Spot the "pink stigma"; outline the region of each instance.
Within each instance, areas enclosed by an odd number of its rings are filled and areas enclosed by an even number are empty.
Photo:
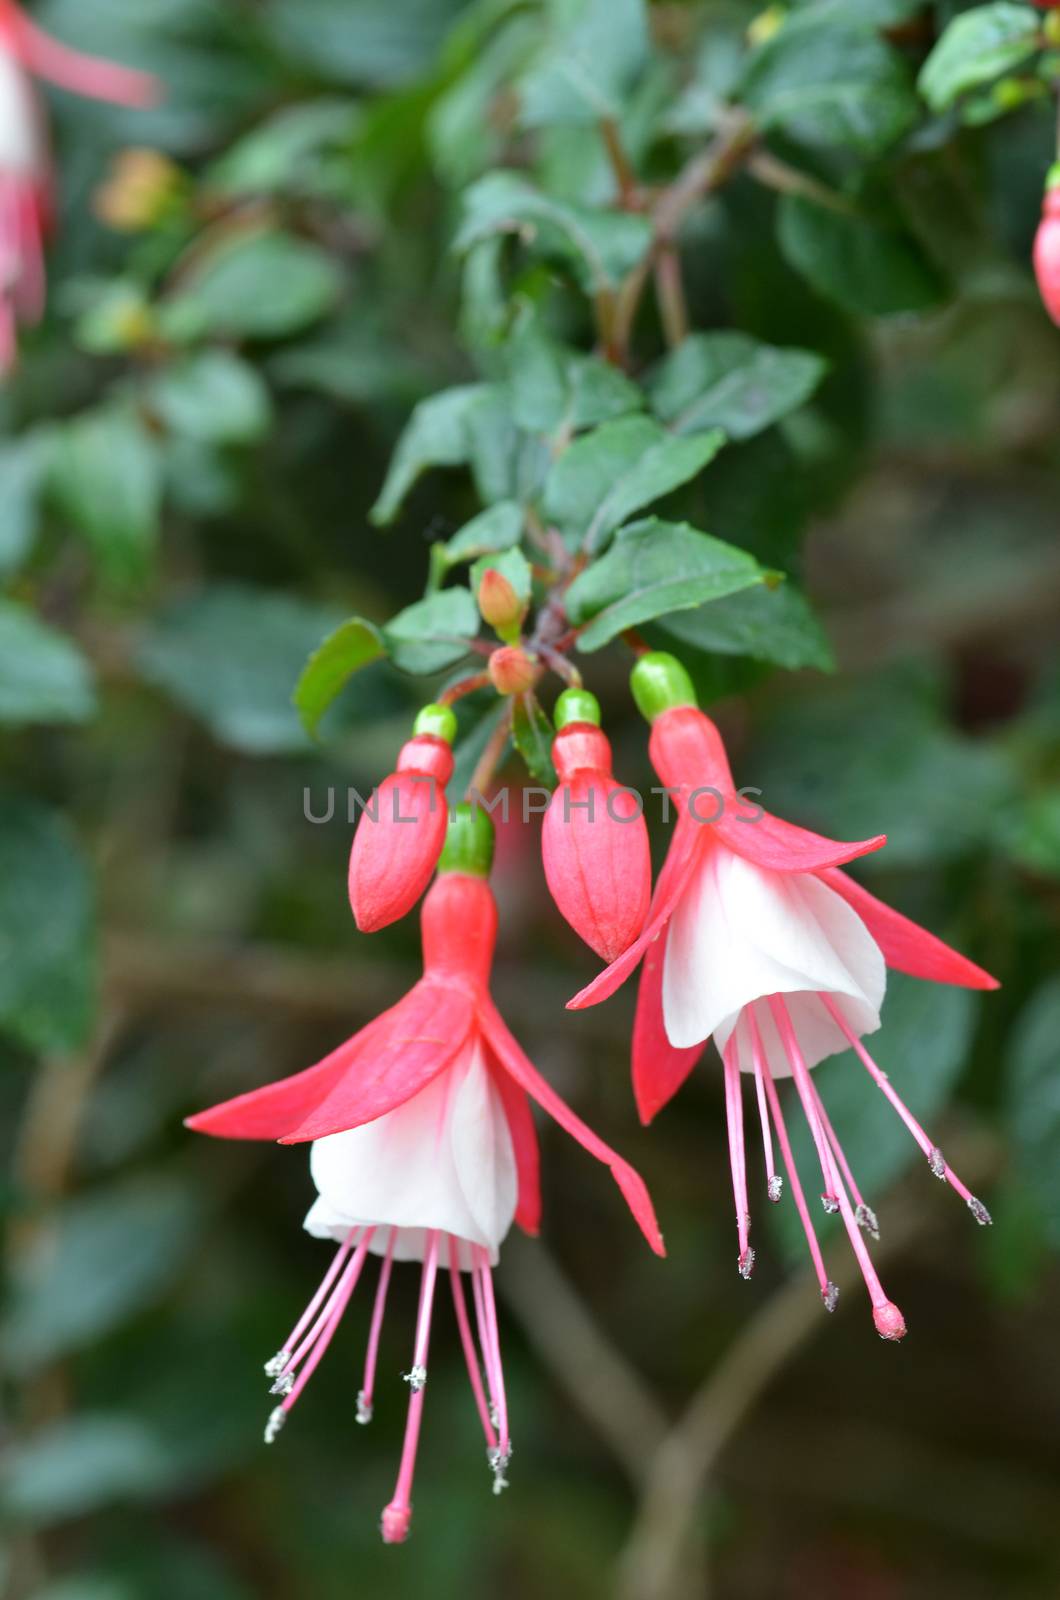
[[[894,1342],[902,1340],[907,1332],[905,1320],[901,1311],[894,1303],[887,1301],[873,1307],[873,1318],[877,1331],[882,1339]]]
[[[380,1526],[383,1542],[387,1544],[399,1544],[405,1542],[409,1534],[411,1519],[411,1506],[392,1503],[387,1505],[382,1513]]]

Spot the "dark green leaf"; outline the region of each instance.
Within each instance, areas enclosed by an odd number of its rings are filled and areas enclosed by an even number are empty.
[[[139,650],[139,666],[144,678],[168,692],[187,711],[200,718],[220,741],[249,754],[281,753],[306,748],[307,736],[291,700],[292,688],[320,639],[343,620],[333,611],[264,589],[238,585],[218,585],[168,610],[156,623]]]
[[[505,550],[517,544],[521,538],[523,526],[523,510],[515,501],[501,501],[473,518],[445,544],[446,564],[451,565],[464,560],[475,560],[480,556],[492,552]]]
[[[523,758],[528,771],[538,784],[551,789],[556,788],[557,778],[551,754],[554,729],[550,720],[541,707],[533,693],[514,697],[512,731],[515,744]]]
[[[826,370],[826,360],[811,351],[773,348],[737,331],[691,335],[657,367],[647,383],[653,410],[675,433],[686,434],[717,426],[730,438],[738,441],[753,436],[805,402],[816,389]]]
[[[1039,989],[1019,1017],[1010,1055],[1011,1066],[1007,1088],[1007,1120],[1015,1148],[1017,1172],[1022,1186],[1033,1195],[1053,1246],[1060,1248],[1060,1164],[1057,1160],[1057,1142],[1060,1137],[1060,978],[1053,977]]]
[[[82,654],[64,635],[42,623],[29,608],[0,598],[0,724],[83,722],[95,712],[95,699],[91,672]]]
[[[116,1501],[147,1499],[171,1489],[175,1464],[159,1436],[140,1419],[112,1414],[86,1412],[48,1425],[29,1440],[9,1449],[2,1479],[2,1501],[8,1517],[41,1526],[83,1515]]]
[[[799,196],[786,195],[779,205],[779,243],[786,260],[824,295],[857,314],[882,315],[923,309],[939,302],[946,293],[944,282],[911,235],[868,216],[848,214],[822,207]]]
[[[29,552],[36,532],[39,494],[47,466],[47,447],[44,437],[35,433],[25,433],[19,437],[6,440],[0,445],[0,576],[16,570]]]
[[[377,0],[266,0],[264,22],[283,58],[308,66],[326,78],[361,86],[398,87],[431,67],[450,21],[456,16],[459,0],[402,0],[400,5],[380,5]]]
[[[437,672],[455,663],[468,653],[470,641],[477,632],[479,619],[476,604],[469,590],[460,586],[439,591],[403,610],[382,630],[393,664],[403,671],[418,675]]]
[[[349,618],[324,640],[307,661],[294,690],[293,701],[307,731],[314,736],[322,715],[356,671],[385,655],[386,649],[381,633],[375,625],[361,618]]]
[[[641,257],[651,244],[651,227],[647,219],[632,214],[586,209],[538,191],[518,174],[503,171],[486,174],[464,196],[464,217],[453,247],[462,253],[483,239],[498,233],[517,233],[531,244],[540,232],[545,249],[561,248],[578,262],[591,292],[612,287]]]
[[[319,158],[324,149],[349,145],[359,122],[360,108],[347,99],[326,99],[285,107],[231,146],[205,176],[210,188],[228,194],[266,194],[291,190],[314,191],[319,185]]]
[[[643,0],[576,0],[576,4],[553,8],[554,25],[541,59],[519,83],[520,121],[529,128],[568,123],[596,126],[602,118],[618,119],[628,90],[650,55],[646,9]]]
[[[214,348],[189,355],[163,371],[149,388],[149,403],[169,428],[191,440],[221,444],[238,444],[259,440],[267,431],[270,419],[270,403],[267,389],[256,369],[229,351]]]
[[[634,415],[605,423],[572,443],[554,465],[546,482],[544,504],[547,517],[558,524],[572,542],[586,541],[588,549],[597,549],[611,532],[635,512],[653,503],[692,478],[711,460],[725,441],[719,430],[678,439],[648,416]]]
[[[158,533],[162,490],[162,464],[158,446],[134,411],[116,406],[85,413],[58,429],[50,459],[49,489],[60,509],[87,537],[105,571],[117,581],[142,578]]]
[[[396,446],[383,486],[370,514],[372,521],[378,525],[385,525],[393,521],[409,491],[420,475],[430,467],[462,465],[472,460],[476,448],[483,449],[489,441],[482,436],[483,426],[489,433],[504,425],[505,416],[492,385],[474,384],[448,389],[421,402],[416,406]]]
[[[791,670],[806,668],[831,671],[835,662],[826,637],[805,597],[788,582],[774,588],[761,586],[728,596],[696,610],[677,613],[656,626],[656,632],[668,635],[673,644],[663,647],[680,649],[682,645],[701,651],[747,656]]]
[[[923,65],[918,80],[919,88],[933,110],[943,111],[964,92],[1012,70],[1039,48],[1041,19],[1029,5],[1006,3],[1002,1],[966,10],[950,22]]]
[[[8,796],[0,800],[0,1027],[33,1049],[43,1052],[68,1052],[83,1043],[92,1022],[95,999],[95,900],[87,866],[65,820],[27,801]]]
[[[238,238],[202,261],[165,308],[167,327],[193,337],[211,334],[241,338],[278,338],[297,332],[325,314],[336,303],[342,287],[342,274],[332,258],[319,246],[278,232]]]
[[[651,518],[621,529],[609,551],[580,575],[567,591],[567,613],[576,626],[587,624],[578,639],[580,651],[596,651],[626,629],[675,611],[691,608],[762,582],[766,574],[749,554],[686,525],[670,523]]]
[[[528,431],[551,435],[563,428],[573,431],[644,409],[644,397],[637,384],[609,362],[570,351],[548,339],[532,324],[511,338],[505,350],[513,415],[517,424]]]

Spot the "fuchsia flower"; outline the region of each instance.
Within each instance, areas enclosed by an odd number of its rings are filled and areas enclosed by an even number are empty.
[[[10,369],[16,354],[16,322],[36,322],[43,312],[45,293],[43,243],[52,221],[52,174],[43,113],[32,75],[84,96],[131,106],[149,105],[157,96],[157,82],[148,75],[73,51],[41,31],[12,0],[0,0],[0,373]]]
[[[426,889],[444,846],[448,814],[445,790],[453,771],[452,741],[457,727],[454,714],[447,706],[429,705],[421,709],[414,726],[414,737],[402,747],[395,771],[379,786],[362,816],[353,841],[349,865],[349,897],[357,927],[363,932],[375,932],[406,915]]]
[[[640,798],[613,779],[610,743],[599,727],[599,706],[594,696],[577,688],[561,694],[554,713],[558,731],[551,750],[560,782],[544,817],[542,836],[543,865],[550,892],[563,917],[605,961],[611,961],[630,945],[644,925],[651,896],[650,846]]]
[[[1034,241],[1033,260],[1036,279],[1043,304],[1053,322],[1060,325],[1060,162],[1050,172],[1043,200],[1042,215]]]
[[[429,1336],[438,1272],[448,1269],[456,1317],[496,1492],[503,1488],[511,1446],[491,1271],[512,1220],[536,1233],[540,1209],[537,1141],[530,1109],[531,1098],[594,1156],[608,1166],[653,1251],[665,1253],[649,1196],[639,1175],[585,1125],[542,1079],[507,1028],[487,988],[498,918],[486,877],[492,852],[492,827],[486,813],[461,805],[454,814],[439,872],[422,912],[424,975],[404,999],[315,1066],[293,1077],[253,1091],[190,1118],[188,1127],[223,1138],[276,1139],[285,1144],[313,1141],[310,1167],[319,1194],[304,1223],[313,1235],[338,1241],[338,1251],[317,1292],[279,1351],[265,1366],[281,1401],[268,1418],[266,1441],[274,1440],[337,1330],[369,1253],[382,1258],[362,1382],[357,1398],[357,1421],[370,1421],[382,1322],[393,1261],[416,1260],[423,1264],[411,1366],[405,1376],[412,1390],[396,1488],[381,1520],[384,1541],[402,1542],[409,1531],[413,1474],[424,1401]],[[470,1278],[477,1344],[465,1298],[463,1274]]]
[[[774,1127],[827,1309],[833,1309],[838,1291],[827,1276],[791,1151],[775,1080],[791,1075],[812,1134],[821,1168],[825,1211],[840,1211],[870,1294],[877,1331],[888,1340],[904,1336],[905,1320],[883,1291],[861,1234],[877,1235],[876,1217],[863,1200],[810,1075],[815,1064],[851,1046],[919,1143],[934,1174],[962,1195],[979,1224],[990,1222],[988,1212],[960,1181],[860,1041],[879,1027],[887,965],[920,978],[977,988],[998,986],[987,973],[872,896],[840,870],[845,863],[884,844],[883,836],[850,844],[832,841],[764,813],[755,821],[739,802],[718,730],[697,708],[689,677],[674,658],[660,653],[643,656],[633,673],[633,693],[652,726],[650,753],[654,768],[677,802],[678,820],[645,928],[637,941],[568,1004],[575,1009],[597,1003],[611,994],[644,958],[633,1040],[633,1086],[642,1121],[648,1122],[677,1091],[712,1036],[722,1059],[742,1277],[752,1270],[740,1074],[753,1075],[761,1123],[769,1199],[779,1200],[783,1183],[774,1166],[772,1134]]]

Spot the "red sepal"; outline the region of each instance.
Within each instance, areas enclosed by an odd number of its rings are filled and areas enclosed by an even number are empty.
[[[445,789],[454,768],[451,748],[443,739],[422,734],[407,742],[400,753],[396,771],[384,780],[360,819],[351,850],[348,882],[350,903],[359,930],[373,933],[409,913],[426,888],[444,844],[448,818]]]
[[[708,1041],[685,1047],[672,1045],[665,1031],[662,1000],[662,980],[668,929],[664,929],[657,941],[647,950],[641,970],[632,1042],[632,1078],[635,1101],[642,1123],[647,1125],[678,1091],[702,1055]]]
[[[517,1172],[518,1194],[515,1221],[527,1234],[536,1236],[539,1231],[541,1214],[540,1161],[538,1139],[528,1096],[497,1062],[493,1061],[493,1079],[501,1098],[511,1137]]]
[[[925,980],[978,989],[995,989],[1000,987],[998,980],[935,936],[881,901],[845,873],[837,869],[829,869],[818,874],[822,882],[842,896],[860,917],[880,949],[888,967]]]

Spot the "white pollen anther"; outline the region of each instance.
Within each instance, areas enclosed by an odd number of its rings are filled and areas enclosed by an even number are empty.
[[[840,1291],[838,1285],[829,1280],[822,1294],[822,1298],[824,1306],[827,1312],[833,1313],[836,1308]]]
[[[490,1469],[493,1474],[493,1493],[498,1496],[510,1485],[505,1473],[511,1458],[512,1451],[510,1443],[507,1450],[502,1451],[498,1445],[487,1448],[487,1461]]]
[[[938,1147],[932,1147],[927,1157],[930,1170],[937,1179],[945,1182],[946,1176],[946,1162],[942,1152]]]
[[[827,1194],[821,1194],[821,1200],[822,1206],[826,1214],[831,1215],[837,1213],[840,1209],[839,1202],[834,1196]]]
[[[767,1188],[767,1195],[770,1202],[776,1203],[780,1201],[783,1191],[783,1178],[778,1174],[772,1174],[769,1178]]]
[[[269,1359],[264,1365],[264,1371],[267,1376],[274,1378],[278,1376],[288,1364],[291,1358],[291,1353],[286,1350],[280,1350]]]
[[[417,1364],[413,1366],[409,1372],[402,1374],[403,1379],[409,1384],[413,1393],[421,1391],[425,1386],[427,1379],[427,1370],[425,1366]]]
[[[281,1407],[276,1407],[270,1412],[264,1431],[264,1443],[269,1444],[274,1442],[286,1422],[287,1412]]]
[[[868,1233],[873,1239],[878,1241],[880,1236],[878,1221],[874,1210],[866,1204],[862,1203],[855,1208],[855,1221],[860,1228]]]
[[[968,1207],[977,1223],[981,1226],[987,1226],[992,1225],[992,1217],[987,1209],[980,1200],[973,1196],[967,1200]]]
[[[356,1396],[356,1423],[366,1425],[371,1422],[373,1415],[373,1404],[362,1389]]]
[[[748,1247],[739,1258],[738,1265],[739,1274],[745,1281],[750,1279],[752,1274],[755,1260],[755,1252],[753,1248]]]
[[[272,1384],[270,1390],[270,1394],[285,1396],[292,1391],[295,1381],[294,1372],[282,1372]]]

